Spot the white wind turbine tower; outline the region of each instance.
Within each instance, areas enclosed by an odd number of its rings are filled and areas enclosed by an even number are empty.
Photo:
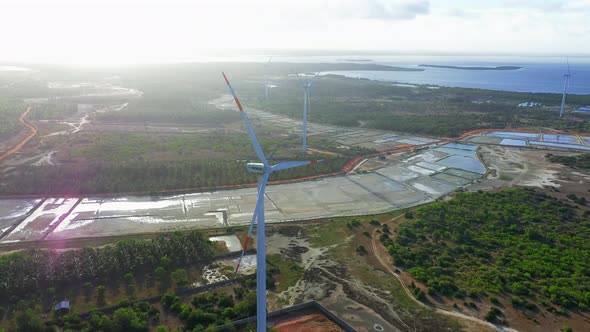
[[[303,154],[305,155],[307,152],[307,114],[311,107],[311,101],[310,90],[313,83],[313,79],[308,81],[301,81],[301,85],[304,90],[304,96],[303,119]],[[317,72],[314,78],[320,74]]]
[[[270,65],[272,59],[272,55],[264,66],[265,74],[264,73],[265,85],[265,101],[269,100],[268,99],[269,86],[270,84],[268,77],[268,68]]]
[[[321,162],[321,160],[297,161],[291,161],[283,162],[273,165],[269,165],[246,114],[229,81],[225,74],[222,73],[225,80],[244,121],[246,127],[256,154],[261,163],[249,163],[246,165],[249,172],[258,174],[258,196],[246,239],[243,246],[241,256],[236,271],[239,269],[239,265],[250,240],[254,225],[254,221],[257,220],[257,257],[256,261],[257,267],[256,271],[257,277],[257,332],[266,332],[266,249],[264,207],[265,188],[270,175],[272,172]]]
[[[560,118],[562,118],[564,114],[565,109],[565,105],[567,90],[569,84],[569,80],[571,76],[569,62],[569,60],[567,60],[567,74],[564,74],[565,81],[564,82],[564,87],[561,105],[560,112]]]

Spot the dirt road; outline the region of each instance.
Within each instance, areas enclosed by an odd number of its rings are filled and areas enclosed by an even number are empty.
[[[25,121],[25,117],[27,116],[31,109],[30,105],[25,112],[21,114],[19,118],[19,122],[25,127],[29,129],[30,129],[31,133],[13,148],[5,152],[4,154],[0,155],[0,160],[1,160],[13,154],[18,151],[29,141],[37,134],[37,129]]]
[[[374,255],[385,269],[397,279],[402,286],[409,297],[419,305],[432,310],[438,313],[460,319],[461,320],[467,320],[497,331],[518,332],[518,331],[504,326],[496,325],[480,319],[457,312],[449,311],[425,304],[414,297],[412,293],[402,280],[399,274],[398,274],[388,265],[380,254],[377,247],[379,235],[377,232],[378,228],[375,228],[372,233],[372,247]],[[392,222],[402,217],[404,215],[400,215],[388,221],[388,222]]]

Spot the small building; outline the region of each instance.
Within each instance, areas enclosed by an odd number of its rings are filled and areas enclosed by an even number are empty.
[[[584,106],[579,108],[574,112],[590,113],[590,106]]]
[[[61,313],[65,313],[69,312],[70,308],[70,302],[68,301],[62,301],[58,303],[57,303],[54,308],[56,312]]]
[[[519,104],[518,103],[518,107],[536,107],[541,106],[544,104],[537,102],[524,102]]]

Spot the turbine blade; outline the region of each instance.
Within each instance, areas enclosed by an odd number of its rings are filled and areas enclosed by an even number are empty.
[[[323,162],[323,160],[309,160],[307,161],[292,161],[282,162],[277,164],[273,166],[271,166],[271,172],[297,167],[313,164],[316,164],[320,162]]]
[[[278,143],[276,146],[275,144],[275,146],[269,155],[270,156],[266,159],[269,161],[272,160],[274,154],[275,154],[279,147]]]
[[[266,166],[268,166],[268,163],[265,157],[261,147],[254,131],[245,112],[244,111],[242,106],[234,90],[225,74],[225,73],[221,72],[224,78],[233,97],[235,102],[237,105],[246,126],[253,146],[256,153],[261,162]]]
[[[256,205],[253,214],[251,221],[246,238],[242,247],[242,251],[236,267],[235,273],[237,274],[246,249],[247,249],[248,245],[251,240],[254,224],[258,217],[258,212],[260,208],[261,202],[264,200],[266,183],[267,183],[270,173],[265,173],[263,177],[262,183],[260,183]]]

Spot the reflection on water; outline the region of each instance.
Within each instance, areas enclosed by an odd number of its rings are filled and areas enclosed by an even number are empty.
[[[227,248],[230,252],[238,251],[242,250],[242,246],[240,242],[240,241],[236,235],[225,235],[223,236],[218,236],[210,237],[209,240],[212,241],[225,242],[225,244]]]
[[[453,155],[436,162],[438,164],[453,168],[464,170],[475,173],[484,174],[486,170],[483,164],[477,159],[459,155]]]

